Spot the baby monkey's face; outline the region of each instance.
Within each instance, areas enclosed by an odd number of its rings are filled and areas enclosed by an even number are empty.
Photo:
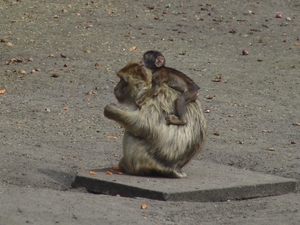
[[[149,51],[145,52],[140,63],[141,63],[141,65],[146,67],[153,71],[156,69],[165,65],[165,59],[163,55],[158,51]]]

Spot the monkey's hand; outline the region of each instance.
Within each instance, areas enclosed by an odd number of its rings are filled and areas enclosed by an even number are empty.
[[[126,127],[129,125],[131,125],[133,116],[132,116],[130,112],[122,110],[117,108],[112,105],[106,105],[104,109],[104,116],[119,123],[119,124],[125,128]]]
[[[185,120],[180,120],[177,116],[173,115],[167,115],[165,119],[166,120],[168,124],[175,125],[184,125],[188,122]]]
[[[104,116],[108,118],[109,119],[113,120],[120,124],[125,130],[135,136],[142,138],[148,138],[150,130],[149,126],[146,122],[145,124],[144,118],[140,119],[142,118],[139,115],[139,110],[131,111],[127,111],[119,109],[111,105],[106,105],[104,109]]]
[[[140,98],[136,100],[136,103],[140,109],[144,104],[145,104],[148,99],[149,98],[147,98],[144,96],[140,97]]]
[[[136,101],[136,103],[139,107],[140,108],[149,100],[154,97],[158,95],[160,90],[160,88],[153,88],[151,89],[145,93],[139,98]]]
[[[112,105],[110,104],[111,105],[106,105],[104,109],[104,116],[110,119],[114,119],[116,115],[116,112],[120,109],[118,109]]]

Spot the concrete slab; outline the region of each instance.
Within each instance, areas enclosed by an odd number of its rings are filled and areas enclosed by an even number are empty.
[[[90,171],[78,172],[72,187],[84,187],[89,191],[95,193],[111,195],[119,195],[125,197],[140,197],[168,201],[197,201],[201,202],[234,200],[276,195],[284,194],[296,190],[297,180],[270,175],[239,169],[233,167],[202,161],[193,161],[184,169],[189,177],[181,179],[176,179],[157,177],[144,177],[128,175],[124,174],[120,175],[115,172],[110,176],[105,172],[112,168],[92,169],[98,174],[90,175]]]

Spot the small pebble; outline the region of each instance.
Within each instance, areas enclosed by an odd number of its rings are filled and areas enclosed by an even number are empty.
[[[282,14],[279,12],[276,13],[276,18],[282,18]]]
[[[244,49],[242,52],[243,55],[248,55],[249,54],[248,50]]]

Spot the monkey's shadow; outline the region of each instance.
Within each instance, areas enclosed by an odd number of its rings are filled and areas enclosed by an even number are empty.
[[[38,172],[45,175],[56,182],[62,185],[63,186],[71,187],[71,185],[70,185],[74,180],[74,178],[75,174],[68,173],[60,171],[50,169],[40,168],[39,167]]]

